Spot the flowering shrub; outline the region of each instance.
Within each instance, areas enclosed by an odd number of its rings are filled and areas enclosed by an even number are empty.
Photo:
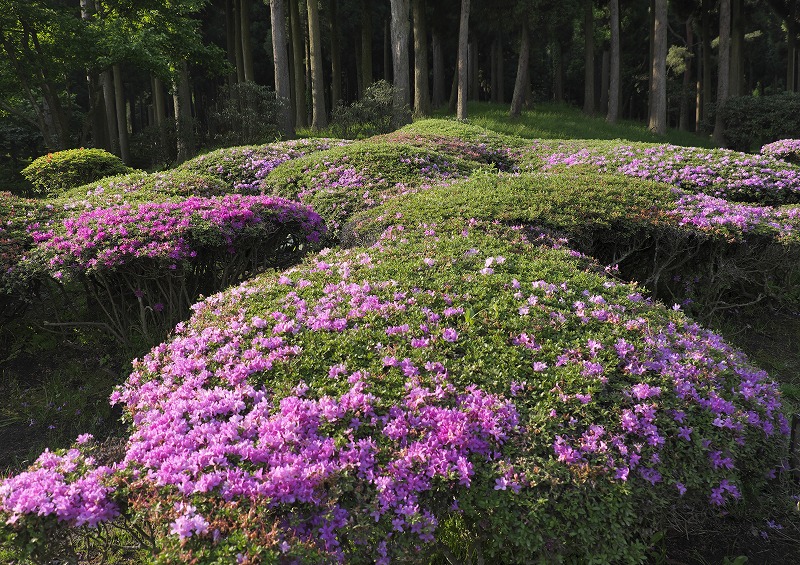
[[[235,558],[273,562],[423,562],[456,530],[465,542],[447,550],[461,560],[474,553],[506,564],[534,556],[569,561],[642,561],[650,533],[662,528],[673,513],[710,517],[739,509],[747,493],[757,493],[779,460],[780,436],[788,431],[776,385],[715,334],[642,297],[638,288],[606,278],[588,258],[535,231],[476,220],[451,219],[422,225],[398,224],[396,217],[372,246],[322,253],[281,274],[265,274],[196,304],[191,321],[178,326],[175,337],[134,363],[134,371],[111,399],[123,405],[132,430],[124,459],[110,479],[117,487],[107,497],[129,512],[163,525],[158,559],[175,562],[221,563]],[[24,533],[38,517],[13,510],[6,493],[0,501],[7,528]]]
[[[272,170],[282,163],[311,153],[349,144],[349,141],[319,138],[294,140],[258,146],[246,146],[221,149],[199,156],[180,165],[177,170],[213,176],[225,182],[230,190],[247,194],[262,193],[262,181]]]
[[[774,204],[800,202],[800,169],[768,155],[752,155],[725,150],[712,150],[665,145],[623,145],[607,143],[597,143],[582,147],[573,143],[553,144],[538,141],[532,148],[533,154],[539,156],[546,171],[561,166],[570,167],[584,165],[601,172],[618,172],[627,176],[668,183],[688,192],[701,193],[728,200]]]
[[[275,193],[291,198],[297,198],[310,205],[323,216],[331,230],[338,233],[344,222],[355,211],[372,207],[391,198],[410,194],[466,176],[477,168],[476,164],[457,157],[446,157],[435,152],[397,143],[358,142],[350,146],[296,160],[279,167],[265,179],[265,184]]]
[[[37,226],[47,222],[54,214],[53,206],[36,200],[17,197],[7,192],[0,192],[0,320],[6,321],[20,314],[24,309],[33,281],[17,268],[18,263],[35,244],[28,230],[28,226]]]
[[[85,149],[81,148],[51,153],[36,159],[22,171],[23,176],[33,185],[34,193],[39,196],[49,195],[53,196],[75,187],[109,176],[127,173],[133,171],[117,157],[101,149]]]
[[[112,333],[123,342],[128,342],[131,323],[147,336],[149,318],[156,318],[158,327],[166,328],[181,318],[198,295],[216,291],[266,268],[285,264],[318,240],[325,231],[321,218],[307,207],[277,197],[227,195],[219,198],[190,197],[184,200],[121,205],[92,209],[67,218],[49,229],[33,231],[32,235],[38,247],[29,264],[31,268],[41,268],[57,281],[84,280],[91,284],[84,285],[105,315]]]
[[[800,165],[800,140],[796,139],[782,139],[762,146],[761,150],[761,154],[770,156],[792,163],[796,165]]]
[[[229,192],[227,185],[219,179],[212,176],[175,169],[163,172],[149,173],[142,172],[110,177],[69,190],[61,198],[54,200],[54,204],[66,210],[87,209],[117,205],[127,203],[160,201],[177,198],[221,196]]]

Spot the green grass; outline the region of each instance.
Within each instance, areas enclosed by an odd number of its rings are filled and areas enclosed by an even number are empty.
[[[692,133],[671,129],[663,136],[657,135],[649,131],[643,123],[629,120],[621,120],[615,125],[608,124],[603,116],[593,117],[586,116],[580,109],[569,105],[552,103],[538,104],[531,110],[523,111],[519,118],[513,119],[508,116],[509,106],[505,104],[494,104],[479,102],[471,102],[468,106],[468,122],[500,133],[532,139],[599,139],[612,140],[617,139],[635,142],[668,143],[682,146],[715,147],[710,138]],[[435,117],[448,117],[447,112],[436,112]]]

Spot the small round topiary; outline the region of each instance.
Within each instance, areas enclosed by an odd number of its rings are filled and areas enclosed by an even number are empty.
[[[20,172],[33,186],[33,193],[37,196],[55,196],[74,187],[98,180],[108,176],[117,175],[132,172],[118,157],[100,149],[88,149],[80,148],[51,153],[36,159],[27,167]]]

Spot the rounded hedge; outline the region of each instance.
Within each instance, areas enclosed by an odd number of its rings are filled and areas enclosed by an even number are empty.
[[[90,468],[81,476],[58,474],[54,482],[84,498],[79,481],[104,488],[93,513],[53,505],[52,490],[42,489],[38,467],[5,482],[0,490],[6,521],[18,532],[127,513],[163,525],[155,562],[222,563],[237,557],[265,562],[424,562],[444,550],[463,559],[476,554],[505,563],[527,562],[530,557],[579,562],[640,562],[653,535],[673,519],[734,513],[759,493],[779,463],[783,434],[789,433],[776,384],[715,334],[696,325],[680,313],[644,299],[638,288],[604,276],[591,261],[547,236],[518,227],[455,218],[442,223],[390,226],[373,247],[323,253],[282,274],[264,275],[197,304],[193,319],[177,328],[175,337],[134,363],[134,372],[111,398],[124,406],[131,431],[124,460],[111,471]]]
[[[110,176],[123,174],[134,171],[122,162],[118,157],[100,149],[88,149],[80,148],[50,153],[36,159],[22,171],[23,176],[33,185],[33,193],[39,196],[57,196],[72,188]]]

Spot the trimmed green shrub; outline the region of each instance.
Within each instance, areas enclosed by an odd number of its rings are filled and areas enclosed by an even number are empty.
[[[34,194],[41,196],[57,196],[72,188],[110,176],[133,172],[119,158],[101,149],[88,149],[80,148],[51,153],[36,159],[21,172],[33,186]]]
[[[792,93],[784,93],[770,96],[745,96],[728,98],[719,110],[722,114],[725,141],[727,146],[740,151],[757,151],[764,144],[786,138],[796,137],[800,131],[800,95]]]
[[[80,451],[44,455],[29,471],[8,480],[0,491],[4,527],[22,538],[44,528],[39,545],[65,528],[106,521],[122,513],[128,523],[156,523],[155,562],[227,563],[239,557],[267,563],[428,563],[445,552],[460,563],[472,557],[511,564],[533,560],[585,563],[642,563],[655,533],[685,519],[704,525],[726,515],[747,513],[778,469],[788,425],[781,413],[777,385],[715,334],[694,324],[681,313],[644,299],[635,285],[622,284],[600,273],[596,264],[538,231],[456,217],[418,226],[397,218],[372,247],[323,253],[286,272],[261,276],[201,302],[173,338],[134,363],[134,372],[111,398],[124,406],[132,432],[123,464],[110,469],[86,463]]]
[[[257,194],[263,192],[262,181],[272,170],[283,163],[315,152],[327,150],[333,147],[348,145],[350,141],[320,138],[302,139],[255,146],[230,147],[216,150],[194,158],[180,165],[177,169],[216,177],[227,184],[230,191],[248,194]]]
[[[74,188],[64,193],[61,198],[53,199],[53,203],[66,210],[109,206],[126,203],[161,201],[178,198],[220,196],[230,192],[228,185],[218,178],[211,175],[198,173],[181,169],[174,169],[162,172],[152,173],[139,172],[106,178]]]
[[[335,236],[349,216],[359,210],[375,206],[386,200],[428,189],[432,186],[464,178],[480,168],[488,168],[485,163],[469,160],[469,155],[452,155],[403,143],[379,142],[370,140],[312,155],[286,163],[278,167],[265,178],[264,187],[281,196],[298,199],[311,206],[323,217]]]

